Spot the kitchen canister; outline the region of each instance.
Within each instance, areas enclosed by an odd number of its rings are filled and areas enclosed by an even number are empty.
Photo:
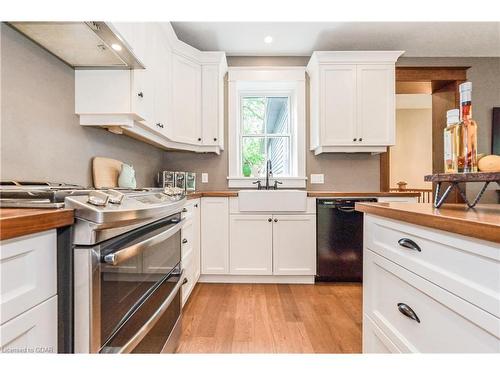
[[[175,187],[186,190],[186,172],[175,172]]]
[[[196,187],[196,173],[192,172],[186,172],[186,191],[191,192],[195,191]]]

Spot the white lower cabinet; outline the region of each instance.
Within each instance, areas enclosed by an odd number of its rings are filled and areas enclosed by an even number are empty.
[[[316,219],[315,215],[273,215],[273,274],[278,275],[316,275]]]
[[[0,242],[0,345],[0,352],[45,353],[57,353],[57,238],[56,229],[6,240]]]
[[[182,306],[186,303],[190,296],[200,276],[200,199],[195,199],[187,202],[182,215],[185,222],[181,231],[181,261],[184,272],[184,276],[186,281],[182,288]]]
[[[207,197],[201,199],[201,270],[202,274],[229,274],[229,203],[227,197]]]
[[[52,298],[36,306],[17,317],[0,326],[0,353],[57,353],[57,296],[53,296]]]
[[[230,215],[230,274],[235,275],[315,275],[316,266],[315,229],[315,215],[302,215],[292,214],[274,215],[270,214],[258,215],[236,214],[238,215]]]
[[[476,241],[476,247],[468,238],[382,218],[366,215],[365,220],[363,295],[363,352],[368,353],[392,352],[453,353],[500,353],[500,320],[498,314],[500,275],[498,271],[500,257],[498,246],[484,241]],[[471,269],[482,270],[484,276],[478,279]],[[397,245],[403,240],[412,247]],[[460,276],[454,273],[460,269]]]
[[[272,215],[230,215],[230,274],[253,275],[271,275],[273,272],[273,224]]]

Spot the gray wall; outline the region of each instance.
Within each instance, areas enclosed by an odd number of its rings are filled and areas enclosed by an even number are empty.
[[[0,179],[35,180],[46,180],[91,185],[91,157],[96,156],[104,156],[118,159],[133,165],[136,170],[138,186],[152,186],[156,171],[160,169],[163,151],[125,136],[114,135],[104,130],[79,126],[78,118],[74,113],[74,70],[36,45],[14,30],[2,23],[1,28],[1,158]]]

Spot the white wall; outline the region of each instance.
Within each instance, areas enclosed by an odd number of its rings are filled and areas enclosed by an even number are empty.
[[[396,109],[396,145],[391,147],[390,156],[390,188],[396,188],[399,181],[404,181],[408,183],[407,188],[432,188],[432,184],[423,181],[423,176],[432,172],[432,110],[429,108]]]

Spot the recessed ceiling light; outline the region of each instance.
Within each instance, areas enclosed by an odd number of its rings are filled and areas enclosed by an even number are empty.
[[[267,36],[264,38],[264,42],[267,44],[269,44],[273,42],[273,37],[271,36]]]
[[[112,46],[111,47],[116,51],[120,51],[122,50],[122,46],[118,44],[114,43],[110,45]]]

